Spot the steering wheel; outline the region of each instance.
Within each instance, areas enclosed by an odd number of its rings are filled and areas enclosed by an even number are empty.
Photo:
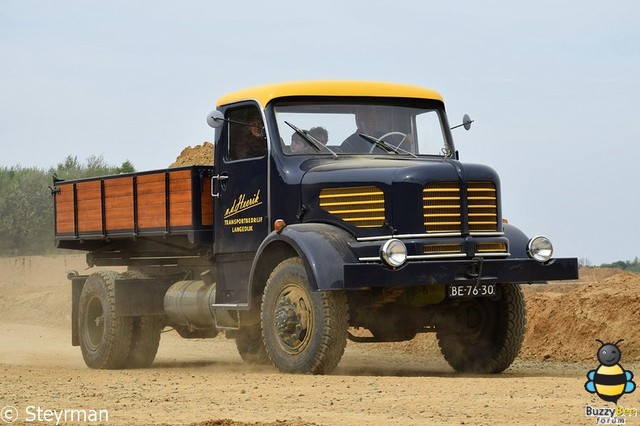
[[[405,142],[408,135],[399,131],[392,131],[387,133],[386,133],[379,137],[378,139],[383,141],[385,137],[396,135],[402,136],[402,140],[394,147],[399,149],[401,145]],[[370,153],[373,153],[373,151],[376,147],[376,145],[372,145],[371,150],[370,148]]]

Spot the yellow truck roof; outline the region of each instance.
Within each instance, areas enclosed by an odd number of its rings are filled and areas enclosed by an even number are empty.
[[[433,90],[417,86],[395,83],[368,81],[341,81],[305,81],[278,83],[253,87],[230,93],[220,98],[217,103],[217,107],[247,100],[255,100],[264,108],[272,99],[291,96],[361,96],[413,98],[443,100],[440,94]]]

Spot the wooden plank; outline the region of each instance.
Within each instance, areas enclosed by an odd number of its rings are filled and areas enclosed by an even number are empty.
[[[203,182],[203,188],[201,194],[201,222],[203,226],[209,226],[213,225],[213,199],[211,195],[211,180],[205,178]]]
[[[68,202],[60,202],[56,199],[56,213],[58,214],[68,212],[73,212],[74,210],[74,204],[72,201]]]
[[[192,201],[191,170],[183,170],[181,171],[171,171],[169,176],[170,180],[169,201],[170,223],[170,227],[183,226],[189,226],[193,225],[192,220]]]
[[[137,201],[139,210],[147,204],[160,205],[165,205],[165,198],[164,193],[158,194],[142,194],[138,193]]]
[[[117,230],[126,230],[134,228],[133,194],[133,178],[132,176],[110,179],[105,179],[104,183],[105,203],[105,221],[107,233]]]
[[[148,228],[162,228],[166,226],[166,189],[165,172],[150,174],[139,176],[137,180],[137,193],[138,227],[139,231],[143,231]]]
[[[59,191],[55,197],[55,209],[56,213],[55,234],[59,234],[66,233],[64,234],[74,233],[75,229],[75,214],[74,203],[73,184],[58,184],[57,187]]]
[[[105,196],[105,206],[108,211],[115,208],[129,208],[133,215],[133,197],[109,197]]]
[[[84,220],[83,222],[78,224],[78,232],[81,236],[84,233],[92,233],[90,234],[102,233],[102,221],[92,221]]]

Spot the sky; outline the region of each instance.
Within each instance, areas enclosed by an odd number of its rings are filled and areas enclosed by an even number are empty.
[[[443,94],[452,126],[467,112],[475,121],[471,130],[454,129],[455,143],[463,162],[486,164],[495,169],[501,177],[503,216],[530,236],[542,234],[552,239],[557,257],[576,257],[595,265],[640,257],[640,198],[636,163],[640,160],[638,105],[640,94],[640,1],[624,0],[614,2],[545,0],[533,2],[400,0],[393,2],[374,0],[300,2],[296,1],[117,1],[54,1],[0,0],[0,165],[48,168],[73,155],[80,160],[101,155],[108,164],[118,165],[129,159],[139,171],[166,168],[186,146],[198,145],[214,135],[204,120],[218,98],[231,91],[261,84],[293,80],[344,79],[392,81],[432,88]]]

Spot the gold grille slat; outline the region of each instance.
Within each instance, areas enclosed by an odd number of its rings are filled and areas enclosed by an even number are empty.
[[[331,213],[334,214],[338,215],[342,214],[359,213],[384,212],[384,208],[380,209],[369,209],[349,210],[332,210]]]
[[[478,243],[476,246],[476,251],[480,253],[489,252],[496,252],[494,253],[502,252],[507,253],[507,244],[499,242],[493,242],[491,243]]]
[[[375,204],[384,206],[384,201],[374,201],[366,200],[364,201],[349,201],[348,204],[351,205],[365,205],[370,204],[374,205]],[[340,202],[321,202],[321,206],[326,207],[341,206],[346,205],[344,201]]]
[[[383,225],[385,220],[384,193],[378,188],[374,186],[365,186],[361,187],[325,188],[321,190],[319,198],[319,204],[322,209],[346,222],[358,227],[379,227]]]
[[[439,254],[458,253],[462,253],[462,245],[454,243],[446,244],[444,243],[439,244],[423,244],[423,254]]]

